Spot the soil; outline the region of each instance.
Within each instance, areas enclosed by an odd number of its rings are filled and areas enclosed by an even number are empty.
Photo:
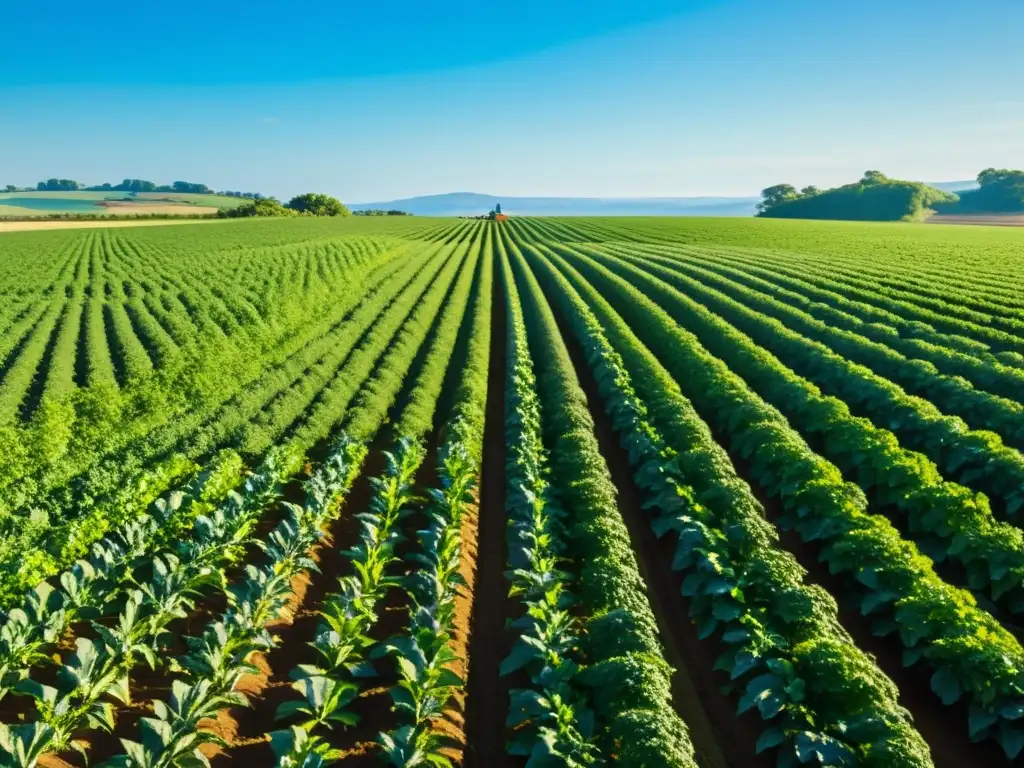
[[[279,639],[275,648],[258,661],[262,673],[254,679],[246,678],[242,682],[251,707],[232,709],[218,718],[215,729],[229,744],[228,751],[213,749],[208,754],[214,766],[238,764],[273,765],[274,760],[269,741],[269,732],[286,726],[275,721],[277,708],[286,701],[296,700],[299,694],[292,689],[289,674],[299,664],[316,662],[316,654],[308,644],[314,639],[320,607],[335,588],[339,577],[345,572],[347,561],[336,553],[349,546],[358,538],[359,524],[354,513],[366,508],[373,493],[369,478],[384,472],[385,460],[381,450],[388,448],[385,438],[379,437],[372,445],[362,472],[344,502],[342,514],[330,527],[328,535],[313,554],[319,572],[301,574],[293,584],[293,591],[288,610],[269,628]],[[374,735],[381,720],[375,717],[368,717],[368,707],[359,706],[365,720],[355,729],[361,733],[368,726]],[[313,458],[320,458],[327,448],[325,444],[312,451]],[[351,732],[338,737],[346,746],[352,743]],[[375,698],[370,691],[363,695],[368,700]]]
[[[592,373],[577,342],[565,334],[566,344],[589,405],[602,455],[608,466],[617,491],[618,506],[628,529],[642,578],[648,589],[648,597],[658,623],[667,661],[675,670],[672,680],[673,705],[688,728],[698,764],[703,768],[771,768],[776,762],[766,754],[757,755],[755,746],[762,730],[761,719],[751,712],[736,715],[738,700],[732,700],[719,689],[730,681],[725,672],[714,672],[715,661],[725,649],[714,642],[699,640],[695,625],[688,619],[689,601],[681,595],[683,576],[670,568],[675,548],[675,536],[658,539],[651,528],[649,513],[644,510],[641,492],[633,480],[627,452],[622,447],[606,413]]]
[[[990,214],[956,215],[935,215],[927,219],[927,223],[936,224],[977,225],[988,226],[1024,226],[1024,214]]]
[[[795,532],[779,530],[781,546],[793,554],[808,573],[805,582],[818,584],[836,599],[840,623],[850,635],[857,647],[872,657],[880,668],[898,687],[900,704],[910,712],[915,726],[928,744],[936,768],[963,768],[967,766],[983,766],[993,768],[1012,765],[995,742],[971,743],[968,736],[968,713],[966,703],[946,707],[930,689],[930,675],[922,663],[907,669],[902,662],[902,646],[897,636],[877,637],[857,609],[855,600],[848,599],[850,588],[840,577],[832,575],[825,564],[819,561],[820,547],[805,544]],[[738,474],[749,483],[765,510],[766,518],[773,523],[783,514],[779,498],[767,496],[764,490],[750,480],[746,461],[730,453]]]
[[[505,438],[504,434],[505,364],[507,358],[506,303],[499,277],[500,271],[495,268],[491,317],[490,362],[488,384],[477,535],[476,562],[479,566],[475,578],[472,608],[472,631],[469,638],[468,657],[467,706],[464,727],[468,745],[465,758],[467,768],[500,766],[514,764],[505,752],[505,722],[508,706],[508,682],[499,675],[500,662],[510,646],[505,627],[505,620],[509,611],[506,583],[503,575],[505,559]]]

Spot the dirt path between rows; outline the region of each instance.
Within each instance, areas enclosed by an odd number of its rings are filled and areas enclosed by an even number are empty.
[[[991,214],[961,215],[952,214],[931,216],[925,223],[934,224],[959,225],[992,226],[1024,227],[1024,214]]]
[[[820,547],[806,545],[795,532],[780,530],[780,545],[793,554],[809,574],[805,581],[819,585],[836,599],[840,623],[852,637],[856,646],[874,659],[879,668],[896,684],[899,692],[899,703],[911,713],[915,727],[928,744],[935,768],[998,767],[1012,764],[994,742],[971,743],[968,736],[968,709],[964,700],[953,706],[944,706],[930,688],[930,674],[923,663],[910,668],[903,666],[902,647],[898,636],[878,637],[872,633],[870,624],[857,610],[857,599],[840,577],[831,574],[828,566],[819,561]],[[777,497],[770,497],[757,484],[750,482],[747,463],[739,457],[730,454],[738,475],[749,484],[765,510],[766,518],[774,524],[782,514],[782,504]],[[728,443],[720,441],[727,448]]]
[[[494,274],[491,320],[490,355],[477,536],[477,569],[472,612],[472,630],[470,634],[465,729],[467,741],[465,764],[468,768],[487,768],[513,764],[505,751],[505,722],[508,706],[507,684],[499,675],[500,663],[508,648],[504,618],[508,612],[506,583],[503,574],[505,563],[505,438],[504,434],[505,370],[507,355],[506,303],[499,276],[501,271],[496,268]]]
[[[340,516],[330,526],[328,534],[313,555],[320,571],[306,574],[294,592],[292,605],[283,620],[277,621],[272,629],[279,639],[275,648],[259,661],[261,674],[257,680],[247,681],[251,707],[232,709],[224,714],[219,735],[229,743],[228,751],[217,750],[211,757],[214,766],[238,764],[270,765],[274,763],[268,733],[280,727],[275,718],[277,707],[284,702],[301,698],[291,687],[290,673],[301,663],[317,663],[316,652],[308,645],[315,637],[321,606],[337,587],[339,577],[348,569],[348,561],[338,553],[354,543],[359,534],[359,522],[355,515],[365,510],[374,494],[369,478],[382,474],[386,467],[383,450],[391,447],[386,436],[380,432],[372,443],[361,473],[344,501]],[[389,709],[390,701],[383,708],[374,706],[375,693],[380,681],[375,679],[361,694],[360,712],[366,720],[373,721],[370,728],[374,734],[381,722],[378,716]],[[336,747],[351,746],[354,740],[352,731],[327,735]],[[320,458],[327,451],[314,449],[313,453]]]
[[[682,576],[671,569],[675,543],[669,538],[658,540],[651,527],[650,514],[644,510],[641,492],[633,480],[627,453],[622,447],[606,413],[595,380],[576,340],[565,335],[565,341],[588,402],[601,452],[608,466],[617,491],[618,506],[628,529],[641,576],[648,588],[648,597],[658,623],[667,661],[676,670],[672,680],[673,704],[689,730],[700,768],[772,768],[775,759],[756,754],[756,743],[762,729],[759,718],[755,714],[736,715],[736,704],[718,688],[728,682],[728,675],[714,672],[715,659],[723,650],[710,641],[699,641],[696,627],[688,618],[689,603],[681,594]]]

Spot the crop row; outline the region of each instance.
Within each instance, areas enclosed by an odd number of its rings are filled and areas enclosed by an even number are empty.
[[[757,392],[783,412],[794,426],[817,439],[820,453],[853,478],[878,506],[896,510],[913,539],[936,561],[948,559],[965,567],[968,585],[984,593],[1011,612],[1024,608],[1020,584],[1024,569],[1024,536],[1018,528],[994,520],[986,498],[943,479],[937,468],[923,456],[902,449],[894,435],[850,414],[845,402],[822,395],[813,385],[793,373],[765,349],[767,341],[759,336],[753,339],[683,293],[649,277],[649,296],[656,297],[677,321],[696,333],[706,347],[752,384]],[[641,270],[625,262],[597,254],[596,259],[622,275],[655,275],[672,279],[652,266]],[[764,320],[779,336],[790,332],[774,321]],[[757,315],[751,323],[743,323],[743,329],[756,325]]]
[[[550,474],[554,506],[561,509],[574,535],[565,541],[563,568],[574,562],[576,593],[564,621],[575,613],[585,630],[576,642],[571,627],[567,636],[546,636],[550,627],[544,622],[530,623],[503,666],[506,672],[563,655],[567,648],[546,645],[548,640],[573,643],[583,667],[577,679],[593,712],[595,747],[607,758],[613,755],[620,764],[680,766],[693,765],[693,750],[685,725],[671,705],[670,666],[665,662],[656,623],[617,502],[609,473],[599,450],[585,395],[581,389],[554,318],[531,274],[523,270],[520,256],[513,250],[506,252],[503,269],[510,330],[509,345],[527,366],[537,364],[536,390],[540,397],[540,430]],[[520,398],[531,385],[521,362],[515,379],[510,382]],[[514,402],[506,405],[506,423],[517,418]],[[514,464],[505,470],[508,478],[519,478]],[[537,502],[529,495],[517,502],[531,506]],[[513,720],[527,720],[513,708]],[[524,700],[514,697],[513,705],[522,705]]]
[[[245,435],[259,434],[262,447],[305,410],[317,390],[330,380],[364,333],[388,305],[402,300],[400,289],[412,275],[420,274],[425,261],[417,260],[408,263],[403,270],[386,269],[379,275],[381,282],[360,296],[355,290],[339,301],[341,317],[319,335],[297,341],[283,365],[263,372],[257,385],[219,403],[215,399],[209,408],[198,408],[176,421],[149,433],[147,442],[128,443],[131,452],[117,451],[99,465],[95,477],[103,484],[79,485],[75,496],[64,493],[54,499],[61,508],[77,507],[78,515],[61,528],[48,532],[49,542],[22,572],[22,579],[31,583],[52,568],[52,560],[78,556],[105,527],[119,519],[112,511],[121,508],[131,509],[119,492],[126,479],[125,474],[142,472],[149,487],[160,477],[143,469],[162,453],[179,461],[182,456],[203,456],[226,444],[251,445],[257,442]],[[98,498],[117,492],[112,504],[102,504],[90,513],[82,509],[82,498]],[[326,431],[323,422],[313,422],[320,434]],[[21,552],[34,547],[23,542]],[[351,314],[349,324],[341,322]],[[70,550],[65,542],[75,544]]]
[[[424,330],[394,345],[388,356],[419,348],[422,366],[414,377],[408,354],[403,355],[411,390],[403,399],[394,430],[406,435],[399,440],[383,477],[370,479],[374,492],[368,508],[356,516],[361,522],[358,542],[337,554],[350,564],[324,603],[313,645],[318,662],[291,670],[297,696],[281,704],[277,715],[289,728],[269,735],[281,764],[322,765],[335,761],[340,732],[361,722],[359,703],[367,680],[378,677],[379,660],[393,656],[397,659],[397,682],[390,690],[399,723],[378,734],[376,748],[394,764],[405,765],[428,758],[441,764],[450,741],[438,730],[438,723],[465,682],[455,669],[464,663],[465,650],[455,638],[455,607],[467,582],[461,555],[462,522],[476,484],[483,424],[480,417],[486,392],[478,377],[468,376],[455,394],[446,439],[439,452],[439,488],[431,491],[428,506],[420,511],[412,495],[414,479],[426,455],[419,441],[433,423],[446,370],[453,362],[453,339],[464,323],[471,285],[478,286],[465,360],[478,362],[487,349],[488,325],[478,322],[489,304],[489,284],[481,286],[481,279],[490,275],[490,268],[477,271],[480,253],[471,250],[440,311],[430,304],[421,305],[402,331]],[[408,622],[398,634],[382,640],[375,633],[382,602],[397,588],[409,604]],[[396,392],[370,388],[363,412],[379,421]],[[379,369],[374,378],[382,383],[403,378],[382,376]],[[422,527],[411,537],[407,531],[412,520]],[[430,323],[416,319],[437,318],[430,333],[424,336]],[[385,403],[372,417],[371,404]],[[409,548],[403,559],[399,547]],[[348,425],[358,431],[358,420]],[[387,358],[380,369],[390,368]]]
[[[959,344],[949,337],[941,338],[891,313],[871,308],[853,297],[815,287],[807,282],[765,269],[752,262],[735,261],[727,255],[676,251],[675,254],[715,272],[802,310],[835,327],[861,335],[894,349],[912,359],[926,360],[948,375],[963,376],[981,390],[1012,399],[1018,398],[1024,386],[1024,373],[1018,368],[1004,364],[982,344],[975,342],[968,345]],[[673,251],[667,248],[666,255],[673,255]]]
[[[905,664],[926,664],[931,671],[933,688],[946,704],[966,697],[970,705],[972,738],[994,737],[1012,757],[1024,746],[1017,720],[1024,690],[1024,655],[1018,642],[989,615],[978,609],[972,596],[939,580],[929,562],[884,518],[869,513],[867,501],[860,489],[844,481],[838,469],[814,453],[777,410],[766,404],[740,378],[702,347],[697,337],[676,323],[657,301],[673,307],[682,299],[671,288],[629,265],[619,265],[619,271],[629,274],[629,281],[599,263],[569,249],[562,249],[568,262],[605,297],[678,382],[685,383],[687,395],[733,454],[748,463],[750,477],[782,504],[782,514],[777,523],[815,547],[833,574],[843,579],[879,635],[897,635],[905,649]]]
[[[823,765],[929,765],[928,749],[899,705],[895,686],[855,645],[839,624],[835,603],[821,588],[803,583],[804,573],[791,554],[781,549],[775,533],[747,485],[736,476],[726,455],[671,378],[614,311],[573,269],[556,257],[544,258],[534,252],[529,259],[581,344],[612,422],[629,454],[637,485],[643,490],[655,530],[662,536],[672,532],[677,540],[673,567],[684,575],[683,590],[702,638],[716,637],[727,650],[718,661],[740,695],[738,712],[755,707],[766,723],[757,748],[779,748],[780,764],[803,762],[816,750]],[[834,696],[837,689],[860,691],[856,699]]]

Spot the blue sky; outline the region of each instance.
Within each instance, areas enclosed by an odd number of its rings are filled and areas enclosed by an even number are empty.
[[[831,185],[850,181],[869,167],[906,179],[943,180],[969,178],[988,165],[1024,167],[1023,4],[1020,0],[884,0],[757,0],[524,1],[515,3],[421,2],[284,4],[253,0],[243,5],[179,0],[169,3],[55,1],[4,5],[0,37],[0,184],[27,185],[53,175],[92,183],[134,176],[162,182],[180,179],[285,196],[308,190],[328,191],[352,202],[463,190],[508,195],[659,196],[752,194],[772,183]]]

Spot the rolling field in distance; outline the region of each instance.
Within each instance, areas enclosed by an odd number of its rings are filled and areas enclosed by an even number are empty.
[[[1024,235],[1013,228],[685,218],[517,218],[503,222],[382,216],[0,233],[0,631],[0,766],[384,765],[962,768],[1019,765],[1024,748]]]
[[[241,198],[210,194],[198,194],[163,192],[129,194],[115,191],[26,191],[0,193],[0,224],[5,217],[43,217],[56,214],[84,214],[110,216],[144,214],[176,215],[214,213],[221,209],[235,208],[246,201]],[[106,207],[98,204],[105,201],[111,202]]]

